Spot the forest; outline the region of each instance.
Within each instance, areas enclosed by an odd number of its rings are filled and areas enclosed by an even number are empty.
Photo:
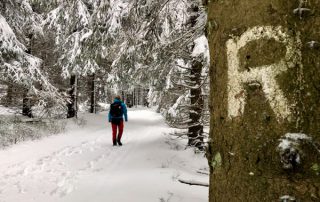
[[[164,2],[150,1],[54,1],[4,1],[1,6],[2,12],[1,27],[2,31],[1,62],[3,66],[1,76],[2,105],[8,107],[15,107],[21,111],[24,116],[33,117],[71,118],[76,116],[79,107],[83,106],[93,113],[100,107],[99,103],[106,103],[112,101],[112,96],[116,93],[120,94],[125,98],[129,97],[129,102],[145,105],[158,106],[157,111],[163,113],[169,123],[176,127],[187,128],[190,135],[190,144],[202,147],[202,131],[203,125],[208,125],[208,108],[204,106],[208,99],[208,69],[209,57],[207,41],[204,35],[204,28],[206,21],[206,15],[203,7],[200,2],[186,1],[168,1]]]
[[[157,201],[164,202],[285,201],[320,201],[320,2],[316,0],[133,0],[0,0],[0,158],[3,163],[0,167],[0,202],[31,201],[81,201],[144,202]],[[115,117],[113,106],[118,100],[121,104],[121,132],[114,132]]]

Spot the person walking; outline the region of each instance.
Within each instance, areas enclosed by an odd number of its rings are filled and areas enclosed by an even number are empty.
[[[126,106],[121,100],[120,96],[118,95],[117,95],[114,100],[114,101],[110,106],[110,110],[108,116],[109,122],[111,122],[112,128],[112,134],[113,146],[116,146],[117,144],[120,146],[122,146],[121,139],[123,131],[124,126],[123,119],[123,115],[126,122],[128,121],[127,110]],[[118,136],[117,133],[117,129],[118,131]]]

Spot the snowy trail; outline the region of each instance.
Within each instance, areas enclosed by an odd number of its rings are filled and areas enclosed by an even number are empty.
[[[160,201],[203,202],[207,201],[208,189],[204,187],[189,186],[177,182],[178,177],[185,177],[189,179],[196,179],[206,182],[208,177],[196,173],[196,170],[206,168],[205,158],[195,154],[190,150],[183,150],[183,143],[169,143],[163,134],[172,130],[165,125],[160,115],[150,110],[129,110],[129,121],[125,126],[123,138],[124,147],[112,147],[111,142],[111,128],[106,122],[106,114],[91,115],[85,114],[87,123],[83,128],[72,125],[65,134],[49,137],[41,140],[19,144],[0,152],[0,202],[27,202],[31,201],[42,202],[58,201],[79,202],[155,202]]]

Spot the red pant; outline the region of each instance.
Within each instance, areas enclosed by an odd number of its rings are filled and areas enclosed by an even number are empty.
[[[112,127],[113,141],[117,140],[117,129],[119,130],[118,135],[118,139],[120,140],[122,136],[124,125],[122,120],[119,125],[113,124],[112,122]]]

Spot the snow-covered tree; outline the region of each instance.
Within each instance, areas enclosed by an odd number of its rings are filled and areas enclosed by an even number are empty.
[[[28,0],[19,0],[15,1],[5,0],[0,3],[0,10],[3,15],[1,15],[1,30],[2,28],[1,36],[2,38],[0,62],[2,67],[1,71],[4,78],[3,80],[8,84],[8,96],[10,97],[12,87],[18,84],[23,86],[25,89],[23,95],[23,114],[26,115],[31,116],[31,107],[29,99],[30,96],[35,95],[38,105],[40,102],[43,106],[46,102],[43,100],[47,100],[62,102],[61,98],[56,88],[52,86],[46,74],[41,69],[41,59],[33,55],[33,46],[34,41],[42,37],[43,34],[41,24],[42,20],[41,16],[34,12],[33,11]]]
[[[15,34],[18,40],[23,44],[29,49],[33,38],[38,38],[42,36],[43,32],[41,24],[43,19],[39,14],[34,12],[30,4],[29,0],[4,0],[0,2],[0,11]]]
[[[117,59],[113,63],[113,77],[122,80],[128,80],[132,85],[137,84],[142,84],[151,88],[153,93],[152,97],[157,97],[157,104],[166,112],[171,108],[175,104],[174,100],[185,108],[174,113],[180,117],[167,115],[176,127],[183,127],[188,128],[189,144],[202,147],[202,126],[201,119],[203,112],[203,94],[202,90],[207,77],[207,71],[205,71],[208,65],[208,47],[200,53],[198,44],[206,45],[206,39],[203,35],[206,16],[200,1],[172,1],[168,0],[163,2],[157,1],[135,1],[130,4],[130,11],[122,20],[123,25],[122,29],[124,40],[118,53]],[[177,65],[177,61],[182,61],[186,64],[184,68],[184,76],[181,76],[181,66]],[[181,93],[186,97],[179,99]],[[183,103],[179,102],[182,100],[186,101]],[[184,117],[183,122],[181,117]]]
[[[157,99],[156,103],[167,118],[168,122],[176,127],[188,129],[189,144],[194,146],[200,141],[199,147],[202,147],[202,128],[204,116],[203,109],[205,100],[204,96],[206,87],[207,49],[198,47],[205,46],[206,39],[203,35],[206,16],[200,1],[178,1],[168,0],[164,1],[136,0],[131,1],[125,0],[100,0],[96,1],[90,0],[59,1],[53,0],[45,2],[35,0],[31,0],[32,6],[42,13],[44,20],[41,24],[45,33],[42,40],[45,45],[40,48],[39,56],[44,59],[45,69],[50,75],[59,74],[64,78],[70,80],[68,92],[70,100],[68,105],[70,118],[75,115],[77,93],[83,95],[87,91],[91,92],[91,111],[95,111],[96,90],[97,80],[111,88],[133,90],[135,86],[143,86],[150,90],[150,102]],[[89,87],[86,91],[83,87],[77,88],[77,81],[84,83]]]
[[[49,35],[54,37],[54,47],[53,51],[57,54],[57,62],[54,64],[55,68],[60,68],[59,70],[64,78],[70,78],[70,87],[68,91],[69,95],[68,110],[68,117],[74,117],[76,114],[77,82],[79,76],[84,76],[93,74],[99,67],[94,56],[91,52],[90,45],[85,43],[86,39],[93,33],[89,26],[90,14],[87,5],[81,0],[75,1],[61,1],[56,8],[48,13],[43,23],[44,24],[44,28]]]
[[[0,37],[1,41],[0,48],[0,62],[1,70],[0,77],[1,81],[11,82],[22,85],[27,89],[28,89],[29,93],[35,94],[44,98],[54,97],[57,96],[56,90],[50,83],[46,77],[40,69],[41,60],[27,53],[26,54],[27,49],[23,44],[19,42],[15,34],[5,19],[1,14],[0,16]],[[40,91],[36,86],[36,84],[41,85],[44,91]]]

